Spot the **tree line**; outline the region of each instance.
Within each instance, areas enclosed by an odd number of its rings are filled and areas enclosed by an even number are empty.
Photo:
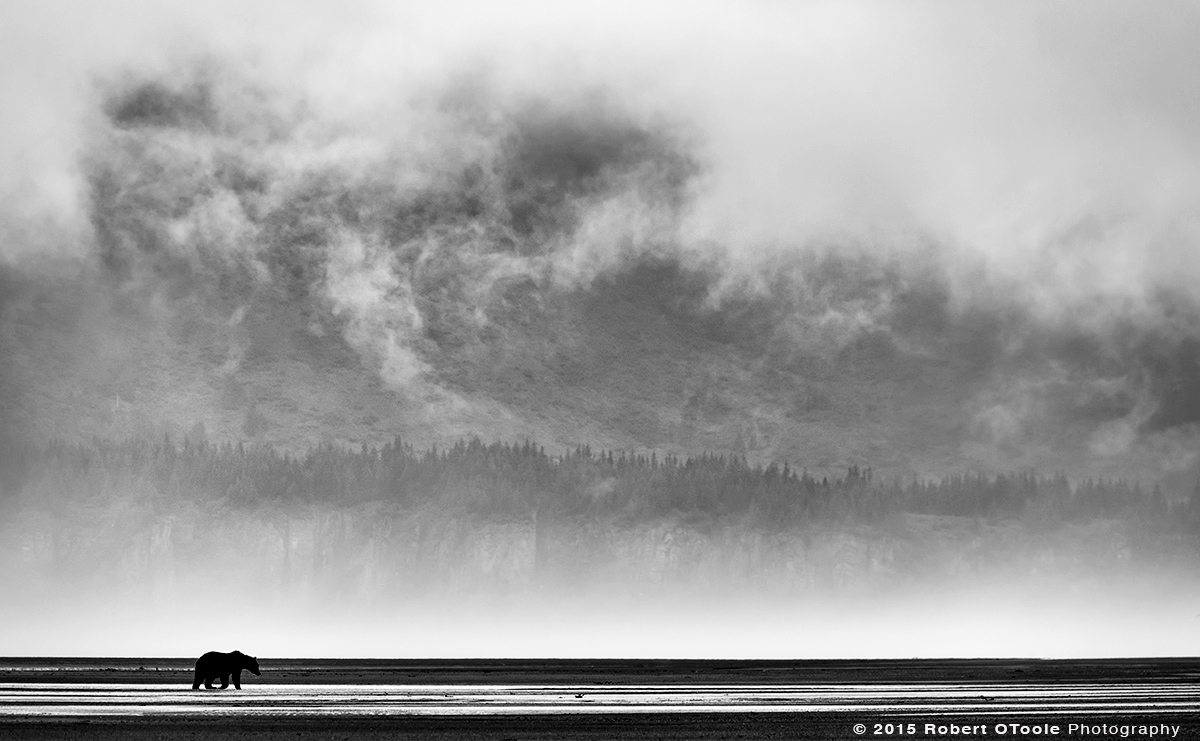
[[[383,446],[350,448],[327,444],[296,455],[271,448],[163,439],[153,443],[142,440],[26,444],[10,449],[0,462],[0,487],[6,500],[26,506],[57,506],[99,498],[140,498],[166,506],[175,501],[214,503],[232,508],[304,502],[349,505],[380,500],[411,507],[433,504],[493,517],[564,516],[658,517],[672,515],[714,520],[747,516],[768,527],[831,519],[874,521],[897,512],[984,517],[1029,516],[1058,523],[1096,518],[1132,518],[1163,528],[1197,524],[1197,496],[1186,502],[1170,502],[1159,488],[1148,490],[1120,479],[1071,481],[1061,473],[1046,478],[1033,473],[949,475],[936,480],[880,481],[869,467],[849,466],[843,476],[819,477],[787,463],[755,464],[740,456],[710,453],[687,457],[578,447],[555,455],[530,442],[486,444],[477,438],[420,450],[398,438]]]

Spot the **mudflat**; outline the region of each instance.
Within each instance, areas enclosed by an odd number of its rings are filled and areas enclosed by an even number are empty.
[[[244,674],[245,684],[597,684],[821,684],[986,682],[1196,682],[1200,677],[1200,658],[1181,657],[1159,658],[1041,660],[1033,659],[757,660],[602,659],[362,659],[274,658],[259,656],[263,671],[261,678]],[[20,682],[143,683],[190,683],[195,658],[0,657],[0,683]]]
[[[323,739],[414,739],[478,741],[507,739],[586,740],[615,739],[756,739],[779,738],[806,739],[852,738],[854,721],[850,716],[834,714],[817,716],[790,714],[765,716],[754,713],[724,714],[682,714],[548,715],[531,716],[342,718],[314,717],[279,719],[189,719],[161,720],[0,722],[0,738],[16,741],[44,741],[50,739],[181,739],[185,741],[206,741],[210,739]]]
[[[243,675],[243,691],[191,691],[191,658],[43,658],[0,658],[0,738],[13,740],[74,739],[273,739],[322,738],[361,739],[750,739],[924,738],[994,736],[1010,738],[1200,738],[1200,661],[1187,658],[1109,660],[800,661],[271,659],[261,656],[262,677]]]

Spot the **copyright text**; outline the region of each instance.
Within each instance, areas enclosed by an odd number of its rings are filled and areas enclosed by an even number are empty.
[[[981,737],[985,736],[1019,738],[1045,737],[1120,738],[1175,739],[1178,735],[1182,726],[1170,724],[1139,724],[1108,721],[1104,722],[1030,723],[1004,722],[980,724],[964,724],[941,722],[919,722],[856,724],[852,730],[857,736],[955,737]]]

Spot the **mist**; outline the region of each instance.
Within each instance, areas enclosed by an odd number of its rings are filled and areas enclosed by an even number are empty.
[[[484,4],[103,2],[6,5],[0,12],[0,435],[1,583],[28,605],[2,610],[4,654],[188,654],[217,643],[277,655],[808,657],[1177,655],[1194,650],[1196,604],[1168,595],[1193,587],[1200,452],[1200,105],[1195,88],[1200,11],[1186,3],[1013,3],[957,7],[935,3]],[[397,462],[383,484],[379,450],[402,437],[420,455],[472,439],[548,450],[555,485],[449,467],[450,478],[409,479]],[[760,476],[758,490],[663,484],[657,461],[721,460],[714,476]],[[290,472],[291,490],[270,483],[306,457],[334,470],[321,487]]]
[[[303,614],[270,610],[250,602],[217,615],[199,615],[183,610],[107,607],[90,610],[86,624],[69,618],[70,605],[58,614],[5,620],[6,631],[19,631],[20,642],[5,646],[6,655],[77,656],[189,656],[211,646],[248,647],[273,657],[532,658],[798,659],[913,658],[1104,658],[1176,656],[1189,648],[1176,637],[1194,628],[1185,611],[1195,611],[1195,601],[1169,602],[1170,612],[1118,594],[1090,602],[991,590],[984,594],[958,594],[952,599],[919,598],[901,606],[857,603],[785,608],[776,603],[749,604],[733,609],[701,603],[668,609],[615,609],[593,604],[567,607],[555,602],[521,610],[448,603],[381,610]],[[1078,614],[1094,615],[1084,624]]]

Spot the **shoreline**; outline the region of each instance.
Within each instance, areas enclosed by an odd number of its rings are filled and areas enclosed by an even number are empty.
[[[616,684],[714,685],[911,683],[973,682],[1194,682],[1200,679],[1200,658],[1182,657],[1104,659],[914,659],[852,660],[496,659],[340,659],[259,657],[263,676],[242,675],[246,684]],[[195,658],[169,657],[0,657],[0,683],[73,683],[190,684]]]

